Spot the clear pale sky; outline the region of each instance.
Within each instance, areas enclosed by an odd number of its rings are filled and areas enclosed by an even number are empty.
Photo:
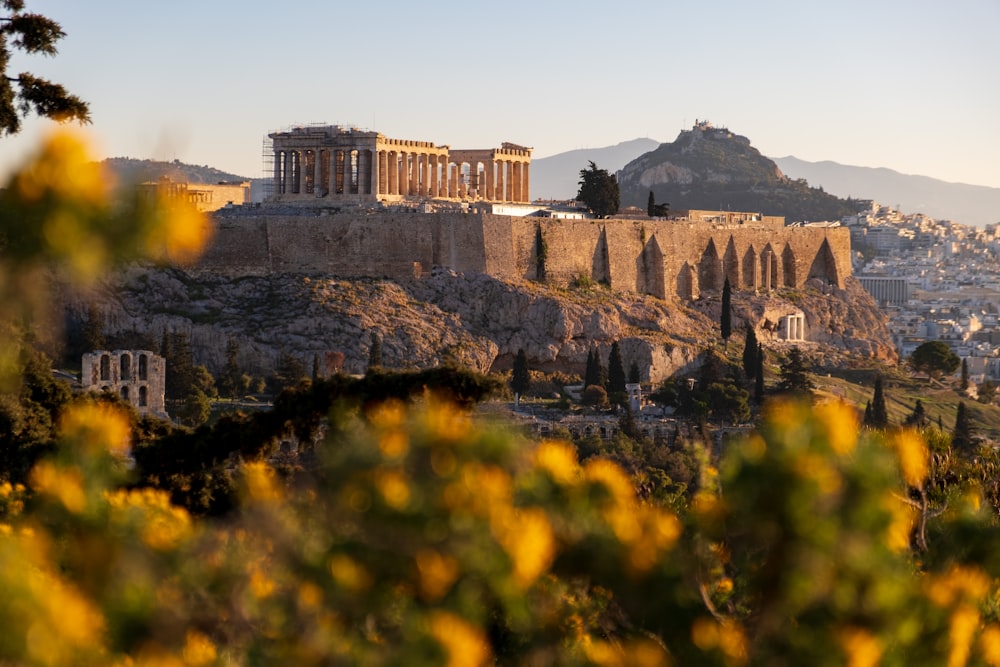
[[[55,58],[14,56],[11,72],[27,71],[58,81],[91,104],[98,157],[151,158],[205,164],[250,178],[262,175],[261,142],[268,132],[303,123],[353,124],[397,138],[425,140],[458,148],[487,148],[508,141],[534,147],[535,158],[584,147],[601,147],[644,136],[667,142],[701,118],[748,137],[763,155],[894,169],[951,181],[1000,187],[1000,0],[797,0],[723,1],[667,0],[454,2],[450,0],[298,0],[291,2],[208,0],[27,0],[27,9],[59,21],[66,33]],[[0,180],[31,150],[46,123],[31,119],[21,136],[0,138]]]

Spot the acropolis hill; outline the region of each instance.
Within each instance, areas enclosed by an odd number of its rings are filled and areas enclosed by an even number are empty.
[[[720,290],[726,276],[735,289],[760,290],[802,286],[812,278],[841,288],[850,272],[850,238],[846,228],[785,227],[783,219],[754,213],[673,211],[668,218],[582,219],[530,203],[530,148],[504,142],[500,148],[456,150],[426,141],[391,139],[379,133],[338,126],[306,126],[271,134],[274,180],[268,201],[257,207],[234,207],[216,212],[217,234],[197,270],[230,275],[318,274],[399,279],[420,277],[436,266],[511,280],[543,280],[562,285],[584,278],[610,285],[611,289],[692,300],[707,292]]]
[[[114,276],[104,292],[67,303],[70,326],[79,327],[97,300],[106,335],[128,338],[136,333],[188,332],[196,360],[218,373],[223,368],[230,340],[240,344],[239,366],[255,375],[270,375],[284,354],[296,356],[306,367],[331,353],[343,353],[345,372],[364,373],[373,338],[381,339],[383,363],[392,368],[427,368],[450,360],[484,372],[509,368],[518,349],[524,349],[532,369],[579,374],[595,348],[606,358],[613,343],[618,343],[626,364],[637,363],[643,381],[656,382],[697,367],[705,346],[718,338],[721,286],[727,275],[734,288],[733,330],[749,324],[765,347],[804,344],[816,360],[835,365],[846,357],[895,359],[884,315],[850,273],[847,229],[784,227],[782,219],[751,213],[671,210],[669,218],[627,217],[593,220],[576,208],[530,204],[530,148],[507,143],[499,148],[461,151],[424,141],[400,140],[350,128],[326,126],[298,128],[272,135],[268,153],[271,193],[262,205],[231,205],[212,213],[217,232],[199,265],[183,269],[134,266]]]

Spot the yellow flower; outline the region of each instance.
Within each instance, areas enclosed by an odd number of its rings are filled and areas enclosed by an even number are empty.
[[[280,488],[276,482],[274,470],[264,462],[251,462],[244,465],[244,476],[248,493],[252,500],[262,502],[278,501],[283,497]]]
[[[901,431],[893,437],[892,442],[899,459],[901,472],[905,482],[912,487],[920,487],[926,479],[929,469],[929,454],[923,438],[915,431],[911,429],[906,429]]]
[[[60,421],[59,428],[62,438],[73,444],[81,447],[88,452],[109,451],[119,456],[128,454],[130,442],[130,430],[128,417],[119,409],[108,404],[89,402],[84,402],[72,405],[66,409]]]
[[[547,516],[542,508],[529,508],[495,511],[491,517],[491,526],[495,537],[509,555],[513,564],[515,581],[524,589],[534,582],[549,566],[555,557],[556,543],[552,528]]]
[[[348,556],[341,554],[336,554],[331,558],[330,565],[331,574],[336,582],[341,586],[352,591],[360,591],[369,587],[372,582],[371,577],[364,567]]]
[[[980,639],[980,643],[983,657],[988,664],[994,667],[1000,667],[1000,626],[992,624],[983,630]]]
[[[86,493],[83,484],[83,477],[79,469],[74,467],[68,468],[61,468],[48,461],[42,461],[31,471],[31,483],[36,491],[51,496],[57,500],[72,513],[82,513],[87,505]]]
[[[446,667],[481,667],[492,663],[489,648],[482,630],[454,614],[443,611],[435,611],[429,615],[430,635],[446,649],[447,657]]]
[[[820,492],[825,495],[831,495],[837,493],[842,488],[842,479],[840,473],[831,463],[828,457],[816,453],[800,452],[795,457],[793,464],[795,472],[802,478],[815,482]]]
[[[708,617],[702,617],[695,620],[691,628],[691,637],[694,644],[703,651],[715,649],[721,650],[726,657],[728,663],[743,664],[747,659],[747,639],[741,627],[732,621],[726,621],[718,622]]]
[[[847,667],[875,667],[880,661],[884,648],[878,638],[872,635],[866,629],[851,627],[845,629],[839,633],[840,644],[848,660]]]
[[[887,529],[886,539],[888,547],[896,553],[901,553],[910,548],[910,537],[917,518],[917,509],[888,493],[883,499],[883,506],[889,513],[891,517],[890,523]]]
[[[185,639],[185,643],[182,654],[186,664],[192,667],[202,667],[215,661],[217,657],[217,651],[215,646],[209,638],[202,634],[193,630],[189,630],[186,635]]]
[[[988,574],[973,566],[953,565],[946,574],[933,576],[928,579],[926,591],[932,602],[941,607],[950,606],[956,599],[974,602],[982,601],[990,592],[991,580]]]
[[[600,483],[608,490],[611,495],[613,502],[626,503],[635,500],[635,489],[625,472],[616,464],[606,459],[598,458],[589,459],[584,468],[585,476],[588,481]]]
[[[423,549],[418,551],[415,557],[420,580],[420,588],[423,595],[432,601],[438,600],[446,594],[459,575],[459,566],[457,560],[449,555],[440,553],[432,549]]]
[[[377,470],[374,475],[374,483],[387,505],[399,511],[406,507],[410,499],[410,491],[406,476],[399,470]]]
[[[947,667],[962,667],[967,664],[972,639],[979,624],[979,611],[970,605],[962,604],[952,615],[949,630],[949,637],[950,647]]]
[[[815,409],[815,414],[819,421],[826,431],[826,438],[832,450],[839,455],[843,456],[852,453],[856,447],[858,432],[857,414],[854,409],[839,401],[832,401],[818,405]]]
[[[109,194],[114,181],[112,175],[90,155],[85,141],[77,134],[65,129],[61,129],[47,136],[37,157],[13,179],[13,187],[23,201],[28,203],[37,202],[50,193],[74,203],[78,202],[96,206],[105,205],[110,199]]]
[[[395,399],[391,399],[382,402],[373,407],[368,413],[368,418],[371,424],[378,430],[395,430],[403,426],[406,422],[407,410],[406,406],[402,401]]]
[[[551,440],[545,440],[536,448],[534,455],[535,465],[549,474],[558,484],[569,485],[577,480],[579,473],[579,467],[575,448],[567,442]]]

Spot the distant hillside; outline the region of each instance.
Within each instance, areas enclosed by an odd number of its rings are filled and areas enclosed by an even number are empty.
[[[139,182],[154,181],[164,177],[176,182],[215,184],[221,182],[240,182],[251,180],[246,177],[224,172],[206,165],[201,166],[186,164],[176,160],[172,162],[117,157],[105,159],[103,163],[114,172],[121,181],[130,182]]]
[[[785,176],[775,163],[751,146],[749,139],[703,122],[688,131],[682,131],[673,143],[665,143],[625,165],[619,174],[622,206],[647,206],[649,192],[653,192],[657,203],[669,203],[672,209],[696,209],[758,211],[768,215],[782,215],[789,221],[839,220],[842,216],[856,213],[859,207],[858,202],[841,199],[818,188],[811,188],[805,180],[794,180]]]
[[[809,162],[789,156],[773,159],[783,172],[793,178],[802,178],[837,195],[878,200],[882,204],[897,207],[905,213],[923,213],[935,219],[949,219],[963,224],[979,226],[1000,222],[1000,188],[995,188],[947,182],[924,176],[908,175],[884,168],[873,168],[844,165],[829,161]]]
[[[599,167],[614,173],[638,156],[656,148],[660,143],[650,138],[639,138],[608,147],[588,149],[579,149],[537,159],[531,159],[530,188],[532,199],[547,199],[564,200],[574,198],[578,190],[579,172],[587,167],[590,160]]]

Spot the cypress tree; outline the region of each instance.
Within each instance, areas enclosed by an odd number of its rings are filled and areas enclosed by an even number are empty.
[[[906,418],[905,423],[920,428],[924,427],[927,422],[927,415],[923,404],[921,400],[918,398],[910,415]]]
[[[371,335],[371,341],[369,351],[369,361],[368,368],[369,370],[383,366],[382,365],[382,352],[381,339],[374,331]]]
[[[599,384],[599,373],[597,369],[596,353],[592,348],[588,353],[588,354],[584,376],[584,387],[586,387]]]
[[[641,375],[639,367],[637,361],[633,360],[630,366],[628,375],[628,379],[629,383],[636,384],[641,383]]]
[[[647,206],[647,215],[654,218],[656,209],[655,198],[654,194],[652,190],[649,191]]]
[[[969,389],[969,371],[967,359],[963,357],[961,367],[961,381],[960,388],[963,392]]]
[[[871,417],[871,426],[874,428],[883,429],[888,428],[889,423],[883,385],[883,377],[880,375],[876,377],[874,389],[874,394],[871,405],[872,416]]]
[[[723,340],[727,341],[731,334],[732,324],[731,294],[731,284],[727,275],[724,284],[722,294],[722,308],[720,320],[721,335]]]
[[[973,435],[970,420],[964,402],[960,402],[957,409],[955,426],[952,436],[952,448],[964,453],[971,453],[973,445]]]
[[[516,354],[513,366],[511,382],[511,389],[519,396],[526,394],[530,386],[530,375],[525,351],[521,347]]]
[[[764,393],[764,351],[762,344],[758,343],[756,359],[755,380],[755,399],[758,404],[763,401]]]
[[[754,328],[748,324],[746,329],[745,344],[743,355],[743,367],[746,377],[750,378],[754,377],[758,366],[757,360],[758,344]]]
[[[610,395],[626,393],[626,376],[618,342],[616,340],[612,345],[609,357],[607,390]]]
[[[873,421],[872,404],[870,398],[866,403],[863,420],[863,425],[872,429],[873,425]]]

